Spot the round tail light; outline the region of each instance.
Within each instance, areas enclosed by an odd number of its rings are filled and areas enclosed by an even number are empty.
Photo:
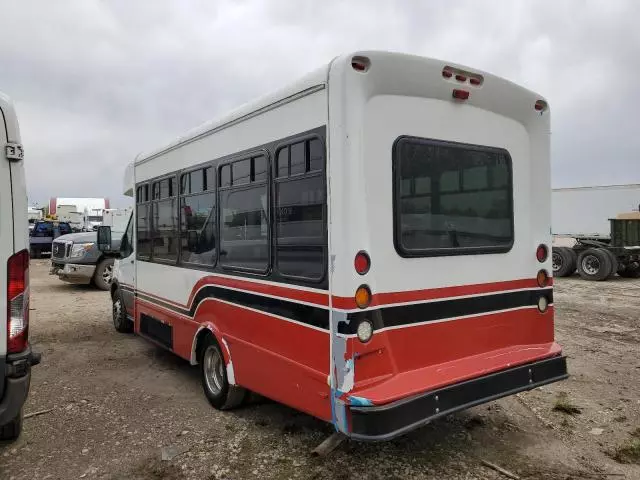
[[[367,285],[362,285],[356,290],[355,297],[355,301],[357,306],[362,309],[367,308],[371,302],[371,291]]]
[[[546,270],[540,270],[537,274],[536,278],[538,283],[539,287],[543,288],[547,286],[549,282],[549,276]]]
[[[356,254],[354,261],[354,267],[357,273],[361,275],[365,274],[369,271],[371,264],[369,255],[365,251],[361,251]]]
[[[536,257],[539,263],[540,261],[541,263],[546,261],[548,257],[548,249],[546,245],[542,244],[540,244],[537,248],[536,253]]]
[[[373,332],[373,326],[370,321],[366,320],[362,320],[357,327],[357,336],[359,340],[363,343],[367,342],[371,339]]]

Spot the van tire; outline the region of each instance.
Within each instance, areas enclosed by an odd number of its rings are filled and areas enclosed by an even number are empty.
[[[572,249],[565,247],[553,247],[552,252],[553,275],[556,277],[566,277],[571,275],[575,272],[577,259],[575,253]]]
[[[591,248],[582,252],[578,257],[578,263],[577,268],[578,272],[583,279],[593,281],[602,281],[608,279],[613,269],[613,267],[611,259],[604,249]]]
[[[122,297],[121,289],[116,289],[112,296],[112,316],[115,330],[121,333],[131,333],[133,330],[133,323],[127,317],[126,307]]]
[[[632,263],[631,265],[627,265],[623,267],[622,268],[618,273],[620,277],[627,278],[640,278],[640,267],[635,267]]]
[[[19,437],[22,430],[23,418],[23,413],[21,409],[17,416],[8,423],[6,425],[0,426],[0,441],[11,441],[15,440]]]
[[[215,408],[221,410],[229,410],[241,405],[245,400],[247,392],[244,388],[234,385],[229,384],[227,376],[227,370],[224,361],[224,356],[219,344],[212,335],[207,335],[203,340],[202,344],[199,350],[199,360],[201,380],[204,393],[210,404]]]
[[[110,290],[111,283],[111,279],[113,274],[113,270],[114,258],[105,258],[99,262],[96,268],[93,279],[93,283],[98,289],[107,291]]]

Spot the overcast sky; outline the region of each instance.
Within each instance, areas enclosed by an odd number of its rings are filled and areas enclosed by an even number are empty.
[[[234,1],[94,0],[0,0],[0,90],[10,95],[16,103],[25,148],[30,202],[46,203],[49,197],[108,196],[118,206],[127,201],[121,196],[123,169],[139,152],[158,147],[195,126],[289,82],[345,52],[361,49],[393,50],[444,59],[493,72],[543,94],[551,103],[553,183],[554,187],[640,182],[640,27],[640,1],[578,1],[426,1],[238,0]]]

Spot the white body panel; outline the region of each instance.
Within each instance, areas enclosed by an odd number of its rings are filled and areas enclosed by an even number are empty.
[[[481,88],[471,90],[470,98],[463,103],[451,99],[456,84],[442,79],[442,68],[449,63],[405,55],[363,52],[371,61],[371,73],[362,74],[352,71],[350,63],[341,58],[335,61],[330,73],[329,175],[331,184],[330,207],[331,214],[330,249],[334,264],[331,289],[337,296],[352,296],[364,279],[353,270],[353,259],[358,251],[365,249],[372,258],[371,272],[366,279],[373,292],[392,292],[531,278],[541,266],[533,255],[538,244],[550,242],[549,222],[550,202],[546,195],[536,195],[536,191],[547,192],[550,187],[548,139],[549,133],[549,110],[542,115],[532,107],[541,97],[503,79],[475,70],[485,77]],[[393,246],[392,148],[394,141],[401,135],[503,148],[511,154],[513,168],[514,246],[508,253],[417,258],[402,258]],[[551,270],[549,260],[543,266]],[[379,75],[374,69],[381,66]]]
[[[0,92],[0,356],[5,356],[7,341],[6,335],[7,309],[7,261],[10,256],[17,252],[28,248],[28,230],[26,185],[24,171],[24,160],[16,161],[10,161],[5,158],[5,144],[21,142],[16,114],[13,106],[8,97]]]
[[[629,184],[627,185],[617,185],[554,189],[552,193],[552,231],[554,235],[565,236],[599,236],[608,237],[610,233],[610,226],[609,219],[614,218],[619,214],[638,210],[640,203],[640,184]]]

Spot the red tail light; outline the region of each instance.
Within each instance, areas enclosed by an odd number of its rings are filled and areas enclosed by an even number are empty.
[[[536,253],[536,257],[539,262],[543,262],[547,260],[548,252],[547,246],[543,244],[540,244],[537,248]]]
[[[354,267],[357,273],[361,275],[366,274],[369,270],[371,264],[369,255],[365,251],[361,251],[357,253],[357,254],[354,260]]]
[[[9,258],[7,266],[8,275],[7,280],[7,353],[18,353],[26,349],[28,342],[29,304],[29,279],[28,275],[29,267],[29,252],[26,250],[22,250]]]

